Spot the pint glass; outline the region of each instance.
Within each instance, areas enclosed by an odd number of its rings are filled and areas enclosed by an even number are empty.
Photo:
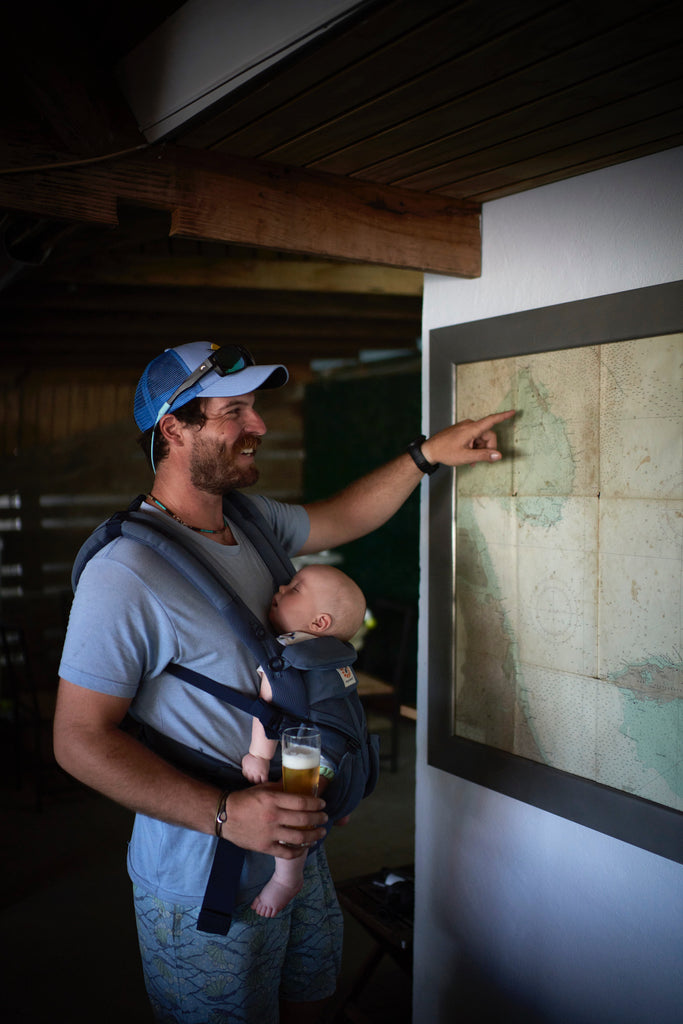
[[[316,796],[318,789],[321,741],[319,732],[312,727],[301,726],[284,730],[281,736],[283,777],[283,788],[285,792],[301,795]]]

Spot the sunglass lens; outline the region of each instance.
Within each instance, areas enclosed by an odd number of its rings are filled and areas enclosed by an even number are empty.
[[[213,366],[220,375],[225,375],[245,369],[246,367],[255,365],[254,360],[250,353],[245,349],[240,346],[230,345],[218,348],[212,358]]]

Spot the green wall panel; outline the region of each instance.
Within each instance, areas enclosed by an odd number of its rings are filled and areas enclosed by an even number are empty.
[[[412,361],[410,367],[404,371],[322,379],[307,386],[304,407],[305,452],[304,494],[307,501],[325,497],[404,451],[408,442],[420,433],[421,409],[420,366]],[[356,580],[369,598],[376,595],[417,604],[418,593],[419,493],[417,489],[400,511],[384,526],[371,535],[340,548],[344,570]]]

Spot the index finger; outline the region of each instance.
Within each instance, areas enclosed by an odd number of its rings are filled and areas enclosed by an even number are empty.
[[[488,430],[500,423],[512,417],[516,414],[516,410],[512,409],[499,413],[491,414],[471,424],[471,429],[479,434]]]

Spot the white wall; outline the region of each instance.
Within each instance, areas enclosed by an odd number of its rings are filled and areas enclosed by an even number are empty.
[[[427,681],[421,656],[418,695],[418,753],[416,821],[415,1021],[436,1024],[485,1019],[550,1024],[680,1024],[683,1014],[683,866],[430,767],[426,763]],[[473,282],[429,275],[424,282],[425,376],[428,380],[429,331],[436,327],[683,279],[683,147],[485,205],[483,219],[483,275]],[[423,507],[421,644],[427,632],[426,512]]]

